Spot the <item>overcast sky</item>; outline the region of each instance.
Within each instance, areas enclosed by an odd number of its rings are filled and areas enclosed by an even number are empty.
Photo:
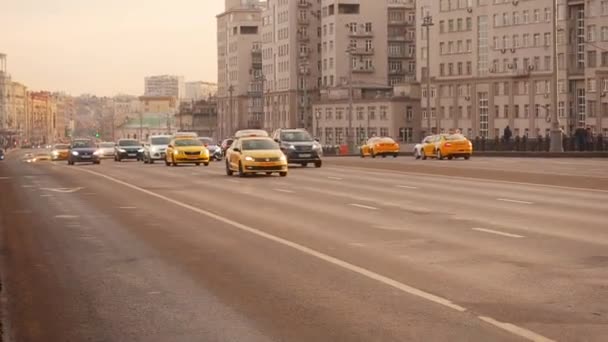
[[[88,93],[107,96],[123,93],[138,95],[143,93],[143,76],[158,74],[175,74],[184,76],[187,81],[199,80],[216,82],[216,16],[224,9],[224,0],[0,0],[0,52],[8,54],[8,70],[14,80],[26,84],[30,89],[39,90],[64,91],[73,95]]]

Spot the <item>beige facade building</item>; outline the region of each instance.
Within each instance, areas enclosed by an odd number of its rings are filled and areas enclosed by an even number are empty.
[[[144,96],[154,96],[182,98],[185,96],[185,85],[183,76],[169,75],[157,75],[155,76],[151,76],[145,77],[145,91]]]
[[[41,145],[52,144],[56,142],[55,135],[55,130],[57,127],[57,107],[55,102],[51,93],[42,91],[40,92],[30,92],[28,98],[28,106],[30,111],[29,120],[29,130],[26,135],[30,143]]]
[[[369,137],[380,136],[391,137],[401,142],[411,142],[416,137],[420,136],[419,128],[414,127],[414,123],[420,121],[420,96],[419,87],[415,85],[400,85],[390,89],[385,88],[381,90],[367,89],[358,89],[354,90],[352,127],[354,132],[354,142],[359,145],[366,141]],[[348,88],[335,88],[323,93],[321,101],[314,105],[315,127],[315,136],[320,139],[323,145],[342,145],[347,143],[346,134],[349,127],[348,115],[350,107]]]
[[[417,1],[417,13],[431,16],[433,23],[428,41],[423,29],[417,36],[418,56],[418,78],[426,74],[427,43],[430,43],[431,109],[426,108],[427,91],[423,91],[421,124],[426,131],[446,130],[458,128],[470,137],[485,136],[490,138],[501,136],[505,127],[509,125],[515,135],[535,137],[548,134],[550,127],[548,116],[551,111],[551,90],[553,59],[552,0],[425,0]],[[562,128],[568,133],[581,126],[589,126],[596,132],[605,132],[608,126],[602,116],[608,116],[608,107],[602,92],[604,85],[607,92],[608,55],[603,54],[608,46],[608,2],[604,0],[574,1],[558,0],[558,111]],[[432,124],[429,128],[426,119],[427,111],[431,114]]]
[[[321,43],[321,38],[318,32],[321,22],[320,13],[321,3],[315,0],[268,0],[262,15],[262,27],[261,31],[263,74],[265,91],[263,112],[264,116],[264,128],[269,131],[284,127],[299,127],[312,128],[312,111],[311,104],[314,99],[318,98],[321,58],[318,48]]]
[[[218,72],[218,134],[220,138],[231,136],[236,130],[249,127],[260,127],[263,123],[263,113],[261,95],[261,85],[263,81],[261,74],[262,67],[260,33],[262,7],[264,3],[254,0],[225,0],[225,11],[217,16]],[[252,97],[258,97],[256,106],[251,105]],[[256,87],[252,93],[252,87]]]
[[[76,116],[76,108],[75,99],[71,96],[61,93],[55,93],[52,100],[54,101],[56,108],[56,115],[54,127],[54,142],[67,141],[72,136],[74,128],[74,120]]]
[[[215,96],[217,92],[218,85],[215,83],[199,81],[194,81],[190,82],[185,82],[185,95],[183,100],[196,101],[201,100],[205,100]]]

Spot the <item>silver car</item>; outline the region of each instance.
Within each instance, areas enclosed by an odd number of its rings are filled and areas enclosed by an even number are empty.
[[[166,150],[172,138],[171,136],[167,135],[154,135],[149,137],[148,141],[144,145],[143,159],[144,163],[148,164],[152,164],[156,161],[166,160],[165,159]]]
[[[114,158],[115,154],[115,143],[113,142],[102,142],[97,145],[99,157],[103,159],[107,159]]]

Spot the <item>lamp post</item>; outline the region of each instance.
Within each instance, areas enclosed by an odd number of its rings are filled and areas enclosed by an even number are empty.
[[[316,113],[315,111],[315,134],[314,132],[315,137],[319,139],[320,134],[319,133],[319,120],[321,116],[321,114],[318,110]]]
[[[346,51],[348,56],[349,72],[348,86],[349,96],[349,110],[348,123],[347,142],[349,153],[354,153],[355,147],[354,149],[353,131],[352,133],[353,127],[353,76],[353,62],[352,57],[355,47],[351,45]]]
[[[430,64],[430,27],[434,25],[432,21],[432,16],[426,15],[423,19],[423,23],[422,25],[426,30],[427,51],[426,62],[427,67],[426,70],[426,101],[427,123],[428,130],[427,135],[432,134],[431,123],[431,99],[430,101],[431,93]],[[439,127],[437,124],[437,129]]]
[[[557,21],[558,17],[557,8],[557,0],[552,0],[553,12],[553,18],[552,22],[553,40],[552,44],[553,50],[553,65],[552,96],[551,129],[550,152],[564,152],[563,148],[562,131],[561,132],[558,111],[558,85],[557,87],[558,79],[557,54]]]

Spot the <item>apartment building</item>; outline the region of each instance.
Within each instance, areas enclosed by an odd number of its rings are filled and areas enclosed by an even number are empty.
[[[430,74],[432,86],[429,95],[423,86],[422,99],[422,125],[427,132],[458,128],[470,137],[483,136],[491,138],[500,136],[508,124],[516,135],[534,137],[547,134],[550,129],[552,66],[553,60],[552,0],[451,0],[429,1],[417,1],[417,13],[424,17],[431,16],[433,24],[428,38],[423,30],[417,35],[418,55],[417,76],[426,84],[427,56],[430,52]],[[604,115],[600,90],[607,67],[602,67],[600,34],[607,21],[608,5],[605,0],[563,1],[558,4],[558,111],[562,128],[568,133],[577,127],[588,126],[597,131],[603,131],[600,118]],[[595,85],[595,96],[587,97],[587,91]],[[431,96],[431,109],[426,109],[426,96]],[[585,65],[589,59],[594,63],[592,68]],[[593,49],[589,37],[597,40]],[[431,115],[431,128],[427,123],[427,115]]]
[[[144,96],[171,96],[179,99],[185,97],[185,85],[183,76],[167,75],[158,75],[156,76],[151,76],[145,77],[145,91]]]
[[[321,21],[320,14],[321,0],[268,0],[262,15],[261,41],[262,73],[265,91],[264,100],[264,128],[269,131],[282,127],[304,127],[310,129],[312,125],[312,111],[311,104],[318,96],[319,87],[318,82],[321,76],[320,65],[321,61],[320,52],[321,41],[320,30]]]
[[[216,83],[207,82],[199,81],[194,81],[190,82],[185,82],[185,95],[184,100],[196,101],[200,100],[207,99],[216,95],[218,87]]]
[[[263,114],[261,95],[259,91],[251,93],[252,85],[264,83],[260,73],[262,67],[260,29],[262,24],[261,17],[264,3],[256,0],[225,0],[225,11],[217,16],[218,72],[218,136],[222,138],[230,136],[238,129],[260,126],[263,121]],[[251,97],[259,97],[257,108],[250,105]]]
[[[414,0],[388,0],[388,18],[387,22],[388,26],[388,83],[392,86],[407,82],[410,83],[416,81],[416,10]]]

